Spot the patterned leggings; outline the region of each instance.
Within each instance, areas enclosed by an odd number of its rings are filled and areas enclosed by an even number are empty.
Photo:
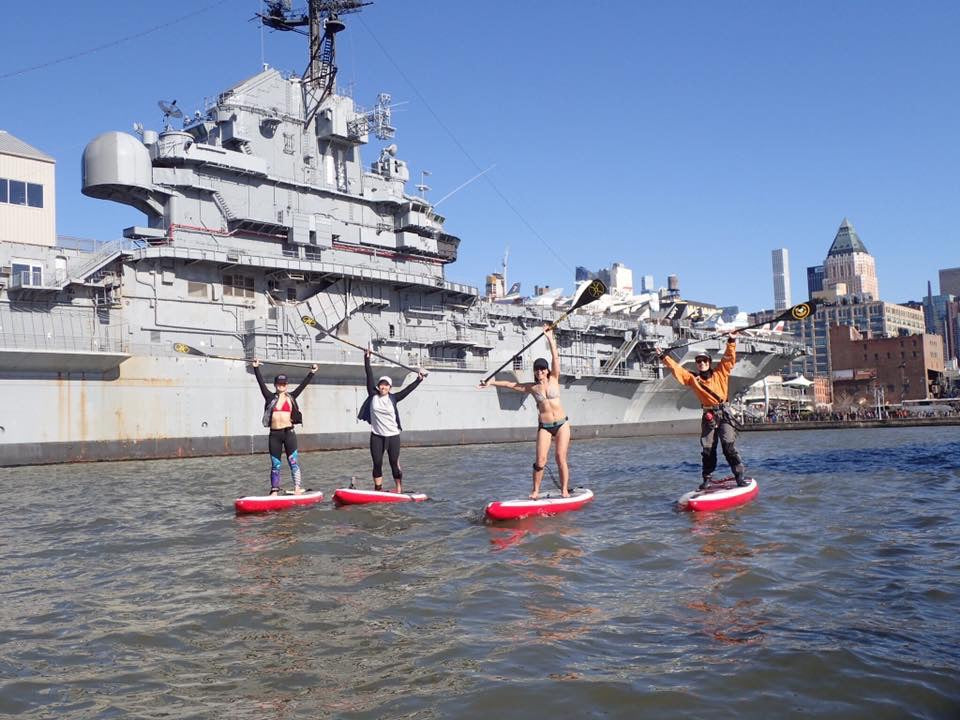
[[[277,430],[271,429],[269,437],[269,451],[271,459],[271,490],[280,488],[280,482],[283,452],[286,451],[289,464],[295,488],[301,488],[301,471],[298,461],[298,452],[297,437],[293,427]]]

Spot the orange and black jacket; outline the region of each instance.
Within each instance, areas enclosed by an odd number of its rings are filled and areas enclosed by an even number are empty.
[[[721,360],[712,371],[710,377],[705,379],[685,369],[668,354],[662,355],[662,360],[671,370],[675,378],[682,384],[689,386],[697,396],[703,408],[711,408],[726,402],[728,395],[728,380],[736,360],[736,339],[731,337],[727,342],[726,350]]]

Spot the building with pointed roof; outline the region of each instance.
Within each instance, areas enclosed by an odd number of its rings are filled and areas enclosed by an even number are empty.
[[[875,262],[849,220],[844,218],[837,232],[824,262],[824,273],[823,290],[834,297],[849,295],[855,295],[865,299],[878,300],[879,296]]]

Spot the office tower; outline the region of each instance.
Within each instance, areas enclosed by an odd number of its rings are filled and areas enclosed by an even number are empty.
[[[788,250],[784,248],[772,250],[773,283],[774,291],[774,310],[783,310],[792,305]]]

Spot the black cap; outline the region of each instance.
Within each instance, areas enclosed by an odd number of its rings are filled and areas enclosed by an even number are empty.
[[[287,384],[287,376],[284,374],[280,374],[275,377],[274,382],[275,385],[280,384]]]
[[[544,370],[549,369],[549,364],[547,360],[543,358],[537,358],[533,364],[533,370]]]

